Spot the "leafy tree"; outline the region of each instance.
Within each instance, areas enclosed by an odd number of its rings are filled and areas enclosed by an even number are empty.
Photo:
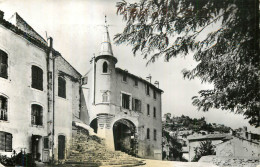
[[[204,141],[200,142],[200,146],[196,148],[195,149],[195,155],[192,161],[195,162],[196,162],[203,156],[210,155],[214,155],[216,154],[214,148],[214,146],[213,146],[211,141],[209,140]]]
[[[214,83],[214,89],[199,91],[199,96],[193,96],[193,104],[197,106],[199,110],[207,111],[211,108],[216,108],[242,114],[248,119],[250,124],[259,127],[259,121],[260,100],[259,95],[259,74],[260,76],[259,64],[259,0],[141,0],[137,3],[129,3],[124,0],[117,3],[117,13],[123,16],[123,20],[126,21],[126,25],[122,33],[117,34],[115,37],[117,44],[126,43],[132,45],[134,55],[137,51],[141,51],[145,58],[149,58],[147,64],[154,62],[161,56],[167,61],[179,55],[184,55],[193,54],[193,58],[198,62],[197,66],[191,70],[183,69],[184,78],[192,79],[198,76],[204,82]],[[213,30],[209,30],[213,26],[217,27]]]

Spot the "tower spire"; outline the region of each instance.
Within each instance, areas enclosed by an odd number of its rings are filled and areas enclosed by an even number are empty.
[[[103,35],[103,39],[101,45],[101,49],[99,55],[106,55],[113,56],[112,46],[110,40],[108,29],[109,24],[108,26],[107,21],[107,17],[105,14],[105,26],[104,24],[105,31]]]

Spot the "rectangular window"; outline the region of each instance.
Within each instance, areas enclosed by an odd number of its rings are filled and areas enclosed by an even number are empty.
[[[149,117],[150,113],[150,106],[151,105],[147,104],[147,114]]]
[[[156,118],[156,108],[154,106],[153,110],[154,109],[153,113],[153,117]]]
[[[141,100],[137,99],[134,99],[133,97],[132,102],[132,110],[141,112]]]
[[[8,152],[12,152],[12,134],[4,132],[1,132],[0,130],[0,150],[3,151]]]
[[[43,90],[43,73],[42,69],[38,67],[33,65],[31,68],[32,76],[32,83],[31,87],[39,90]]]
[[[0,96],[0,120],[8,121],[7,120],[7,98],[6,98],[2,96]]]
[[[145,88],[146,92],[146,95],[150,95],[150,91],[149,86],[147,83]]]
[[[147,139],[150,139],[150,130],[151,129],[147,128]]]
[[[48,149],[49,147],[49,138],[48,137],[44,137],[44,142],[43,140],[44,144],[44,149]]]
[[[66,80],[62,77],[58,77],[58,95],[59,97],[66,98]]]
[[[126,109],[130,109],[130,95],[129,95],[122,93],[122,107]]]
[[[39,105],[33,104],[31,110],[32,108],[31,115],[31,124],[34,125],[42,125],[42,107]]]
[[[134,86],[136,86],[137,88],[138,84],[138,80],[136,79],[134,79]]]
[[[154,139],[156,142],[157,138],[157,132],[155,128],[154,130]]]
[[[123,74],[123,81],[126,82],[127,82],[127,75],[125,71]]]
[[[157,98],[156,93],[155,89],[154,91],[153,89],[153,96],[155,100]]]
[[[8,56],[4,51],[0,50],[0,77],[7,79],[8,77]]]

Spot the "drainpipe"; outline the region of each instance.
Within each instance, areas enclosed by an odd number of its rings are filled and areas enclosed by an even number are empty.
[[[93,105],[95,105],[95,93],[96,89],[95,91],[96,87],[96,68],[95,55],[92,59],[93,65]]]

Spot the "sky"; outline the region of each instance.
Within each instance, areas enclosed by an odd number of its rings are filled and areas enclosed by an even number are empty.
[[[121,16],[116,15],[116,2],[120,0],[0,0],[0,8],[5,14],[4,19],[8,20],[12,15],[16,12],[44,38],[51,36],[53,38],[54,48],[61,53],[64,58],[77,70],[84,75],[90,67],[90,60],[94,54],[98,56],[101,42],[105,15],[107,15],[107,19],[109,26],[110,39],[112,40],[115,34],[122,32],[125,25]],[[185,57],[181,55],[177,58],[172,59],[168,62],[164,62],[162,58],[154,63],[146,66],[147,59],[143,59],[142,55],[138,52],[135,57],[131,50],[131,46],[112,44],[114,56],[119,60],[116,66],[127,70],[131,73],[144,78],[151,74],[152,78],[152,82],[159,81],[160,88],[165,92],[162,95],[162,113],[170,113],[175,116],[187,115],[193,118],[205,117],[206,122],[223,124],[232,128],[238,128],[246,125],[250,131],[260,134],[260,128],[256,129],[248,124],[248,121],[244,119],[242,115],[238,115],[229,112],[216,109],[212,109],[207,112],[197,111],[196,107],[192,105],[192,97],[198,95],[199,90],[214,88],[209,84],[202,84],[199,79],[190,80],[184,79],[181,71],[185,68],[190,69],[195,67],[196,63],[193,59],[191,54]],[[132,1],[139,1],[137,0],[129,0]]]

